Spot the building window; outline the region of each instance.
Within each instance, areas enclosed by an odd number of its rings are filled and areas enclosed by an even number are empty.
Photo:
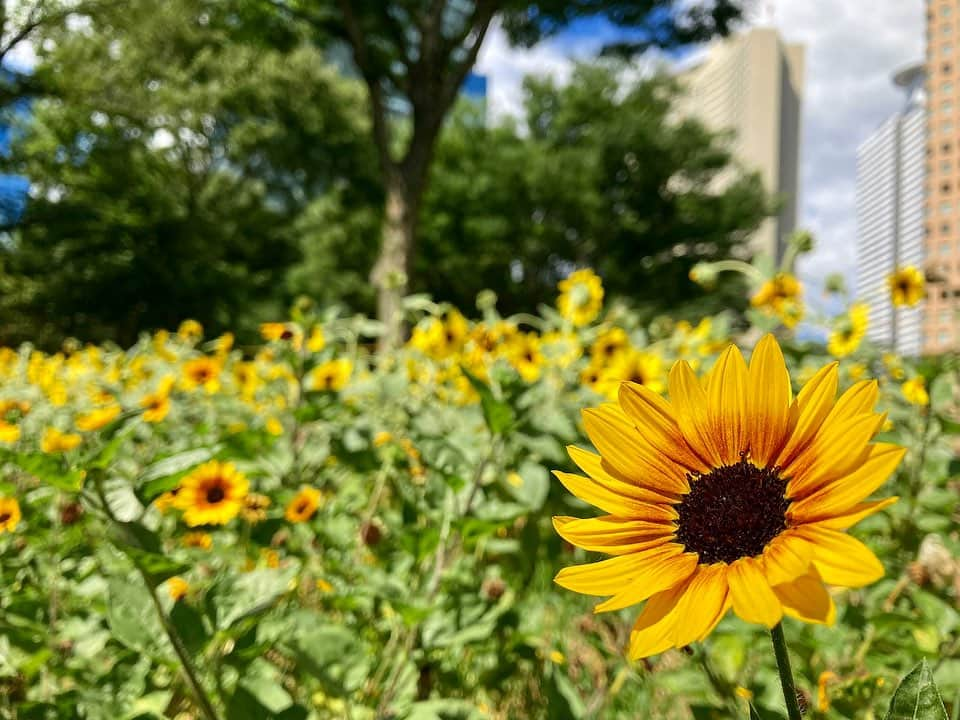
[[[946,324],[950,322],[951,318],[951,312],[948,310],[944,310],[940,312],[940,323]]]
[[[942,124],[940,129],[942,133],[947,134],[952,133],[953,129],[953,123],[949,121],[942,123]]]
[[[952,163],[948,160],[943,160],[940,164],[940,171],[945,174],[950,172],[952,168]]]
[[[938,340],[940,344],[946,344],[949,339],[949,332],[945,330],[941,330],[938,334]]]
[[[952,207],[952,203],[948,201],[943,201],[940,205],[940,214],[950,214]]]
[[[952,111],[952,102],[949,98],[942,101],[941,106],[942,111],[946,114]]]
[[[953,87],[952,82],[945,82],[941,87],[941,91],[945,93],[950,93],[953,91]]]
[[[952,43],[944,43],[941,47],[940,51],[942,55],[950,55],[952,52]]]
[[[949,193],[951,189],[951,186],[949,182],[945,182],[941,184],[941,188],[940,189],[942,193]]]
[[[941,151],[945,153],[947,153],[951,152],[951,144],[948,142],[941,144]]]
[[[947,74],[951,73],[952,69],[952,65],[948,62],[944,62],[941,66],[941,71],[942,73]]]
[[[940,233],[943,234],[948,234],[950,231],[950,224],[948,223],[942,223],[940,226]],[[947,246],[949,246],[949,243],[946,243]]]
[[[948,17],[951,13],[951,6],[947,4],[942,4],[939,9],[940,15],[942,17]]]

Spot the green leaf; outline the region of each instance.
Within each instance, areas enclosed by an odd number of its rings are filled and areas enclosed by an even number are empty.
[[[209,460],[215,455],[217,448],[199,448],[175,454],[157,461],[146,467],[137,479],[137,486],[142,488],[142,493],[146,499],[150,500],[166,491],[170,490],[178,484],[181,477],[198,465]]]
[[[137,567],[148,574],[152,583],[156,584],[188,570],[190,565],[173,559],[163,551],[162,544],[159,537],[153,532],[139,523],[133,522],[117,523],[117,531],[113,539],[114,545],[131,559]]]
[[[480,397],[484,419],[492,434],[501,434],[507,431],[515,422],[514,412],[510,405],[500,400],[496,399],[490,387],[483,381],[462,366],[461,370]]]
[[[69,469],[62,457],[38,453],[11,453],[7,458],[26,472],[36,477],[40,480],[58,489],[70,492],[77,492],[82,488],[84,479],[86,474],[83,470]]]
[[[896,690],[891,701],[889,710],[885,720],[949,720],[942,699],[934,681],[933,674],[927,662],[923,660],[903,678]]]
[[[155,607],[146,589],[140,585],[120,579],[112,579],[109,584],[109,605],[107,609],[107,621],[116,640],[133,650],[154,657],[169,657],[170,648]]]
[[[546,468],[536,463],[526,461],[519,467],[516,477],[508,474],[506,482],[510,492],[516,500],[524,504],[531,510],[539,510],[543,505],[548,495],[550,487],[550,476]]]
[[[292,644],[299,661],[309,673],[321,682],[329,694],[346,695],[360,687],[369,673],[369,666],[354,634],[342,626],[318,624],[319,617],[304,614]]]
[[[289,588],[290,583],[297,573],[297,567],[291,567],[279,569],[259,569],[234,577],[227,577],[217,585],[214,594],[218,629],[227,629],[241,619],[269,609]]]

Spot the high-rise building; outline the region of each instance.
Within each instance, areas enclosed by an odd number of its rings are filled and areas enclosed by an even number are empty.
[[[784,43],[775,29],[755,28],[742,34],[714,42],[700,63],[681,74],[680,79],[688,91],[680,106],[681,112],[698,117],[711,129],[733,131],[733,155],[746,170],[759,171],[767,191],[782,200],[779,215],[766,220],[751,239],[753,251],[765,252],[778,259],[782,256],[788,238],[796,226],[799,177],[800,122],[804,79],[804,46]]]
[[[920,307],[895,309],[891,304],[887,278],[899,266],[922,266],[924,257],[926,109],[924,99],[924,68],[918,63],[895,74],[894,82],[906,91],[905,105],[880,125],[859,147],[857,153],[858,297],[870,306],[870,323],[867,335],[873,341],[907,355],[918,356],[922,349],[922,311]]]
[[[926,153],[926,271],[929,283],[923,318],[924,352],[936,353],[960,348],[960,325],[957,318],[960,305],[960,184],[960,115],[956,112],[960,101],[960,0],[927,0],[926,57],[928,113]]]

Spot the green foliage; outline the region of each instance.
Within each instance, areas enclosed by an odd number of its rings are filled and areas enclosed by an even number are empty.
[[[695,263],[723,259],[739,248],[772,207],[756,174],[741,174],[718,189],[719,177],[729,175],[734,165],[724,139],[691,120],[677,120],[674,115],[679,89],[671,80],[660,78],[625,82],[618,66],[579,65],[569,83],[561,86],[550,80],[527,80],[523,134],[510,121],[487,129],[468,108],[456,115],[438,145],[431,186],[425,197],[413,287],[466,308],[485,286],[497,292],[500,308],[509,313],[554,301],[556,284],[574,265],[597,268],[609,293],[645,310],[649,317],[668,310],[676,317],[697,317],[726,308],[744,308],[742,277],[725,273],[712,295],[688,278]]]
[[[924,659],[902,679],[891,700],[890,708],[885,720],[949,720],[930,668]]]

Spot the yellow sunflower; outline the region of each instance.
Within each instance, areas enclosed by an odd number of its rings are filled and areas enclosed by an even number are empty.
[[[20,437],[20,427],[17,425],[0,419],[0,442],[5,443],[15,443]]]
[[[293,348],[299,350],[302,344],[303,332],[299,326],[293,323],[286,323],[272,322],[270,323],[262,323],[260,326],[261,337],[268,342],[277,341],[285,341],[290,342]]]
[[[219,390],[220,384],[221,365],[219,361],[209,357],[199,357],[184,363],[183,370],[182,383],[185,389],[190,390],[201,388],[212,395]]]
[[[572,591],[610,598],[596,606],[596,612],[620,609],[646,601],[629,640],[629,657],[642,658],[705,638],[730,608],[744,620],[773,628],[785,614],[813,623],[833,624],[836,610],[825,585],[859,587],[878,580],[885,571],[870,549],[843,532],[865,517],[890,505],[896,498],[864,502],[899,465],[905,450],[895,445],[870,442],[886,417],[873,412],[879,389],[875,381],[858,382],[837,400],[838,374],[836,362],[819,370],[794,399],[782,352],[770,334],[756,346],[748,368],[736,346],[729,347],[702,381],[683,360],[674,364],[669,376],[669,401],[641,385],[623,383],[617,402],[584,411],[584,426],[599,455],[571,446],[570,457],[589,477],[557,472],[558,479],[575,495],[610,514],[590,519],[554,517],[557,532],[575,546],[614,555],[609,560],[561,569],[555,582]]]
[[[925,386],[925,381],[922,376],[918,376],[904,382],[901,386],[901,391],[905,399],[911,404],[921,406],[925,406],[929,404],[929,395]]]
[[[170,399],[168,394],[163,392],[158,392],[147,394],[141,399],[140,404],[143,409],[142,417],[145,422],[152,423],[157,423],[165,419],[169,412],[170,408]]]
[[[847,314],[840,319],[828,339],[827,348],[829,353],[835,357],[840,358],[845,357],[858,349],[866,334],[869,324],[869,306],[864,303],[854,303],[850,308]]]
[[[121,412],[121,407],[117,404],[111,404],[82,415],[78,417],[75,422],[77,429],[86,432],[90,432],[100,430],[119,416]]]
[[[894,306],[912,307],[925,298],[925,279],[923,273],[915,267],[907,266],[897,269],[889,275],[887,280],[891,295],[891,301]]]
[[[68,452],[76,448],[81,443],[82,439],[80,435],[73,433],[64,433],[54,427],[48,427],[43,434],[41,441],[41,450],[45,453],[51,454]]]
[[[320,491],[312,487],[304,486],[288,504],[285,511],[285,518],[289,521],[295,523],[305,522],[313,516],[322,503],[323,497]]]
[[[789,273],[778,273],[772,278],[764,282],[759,289],[751,298],[751,305],[764,311],[768,314],[776,315],[783,324],[789,328],[794,328],[802,318],[804,313],[802,299],[803,287],[796,277]]]
[[[21,520],[21,511],[18,503],[15,498],[7,497],[0,497],[0,533],[7,532],[13,532]]]
[[[266,519],[267,515],[267,510],[271,504],[271,499],[264,495],[257,493],[250,493],[245,499],[243,508],[241,514],[244,519],[251,524],[255,524]]]
[[[349,381],[353,367],[351,361],[345,358],[340,358],[325,362],[317,366],[309,374],[311,389],[323,391],[338,391],[343,389]]]
[[[557,307],[561,315],[575,326],[580,327],[588,324],[598,316],[602,308],[604,293],[601,279],[591,269],[582,269],[572,273],[557,285],[561,293],[557,301]]]
[[[173,501],[175,507],[184,511],[183,517],[186,524],[192,527],[202,525],[223,525],[233,519],[242,509],[249,487],[246,477],[231,463],[223,463],[214,460],[203,464],[182,479]]]
[[[601,372],[601,386],[603,394],[612,399],[616,399],[621,382],[627,381],[642,385],[657,393],[662,393],[665,389],[665,371],[662,358],[654,353],[640,351],[631,349],[617,356],[611,364]]]
[[[172,600],[175,602],[182,600],[187,594],[190,588],[188,582],[179,576],[175,576],[168,579],[166,583],[168,592]]]
[[[608,363],[630,346],[630,341],[625,329],[618,327],[612,327],[599,335],[592,345],[590,351],[591,361],[598,363]]]

